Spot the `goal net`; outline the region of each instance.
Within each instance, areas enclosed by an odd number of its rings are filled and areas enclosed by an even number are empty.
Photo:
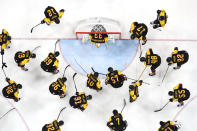
[[[121,26],[120,22],[109,18],[101,17],[93,17],[91,18],[85,19],[78,22],[77,23],[75,28],[76,38],[78,39],[82,39],[83,42],[87,42],[85,41],[89,40],[89,35],[92,34],[106,34],[108,35],[108,39],[113,41],[114,42],[116,40],[121,39]]]

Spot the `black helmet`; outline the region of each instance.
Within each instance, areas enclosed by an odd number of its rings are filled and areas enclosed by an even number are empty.
[[[173,96],[174,94],[174,92],[173,91],[169,91],[168,94],[169,96]]]
[[[66,82],[67,80],[67,78],[66,77],[62,77],[62,82]]]
[[[133,23],[135,26],[138,25],[138,22],[133,22]]]
[[[163,121],[160,121],[160,124],[161,126],[165,124],[164,123]]]
[[[59,56],[60,52],[59,54],[59,51],[56,51],[54,54],[56,57]]]
[[[31,56],[31,58],[36,58],[36,54],[32,53]]]
[[[129,89],[134,90],[135,88],[132,84],[131,86],[130,84]]]
[[[92,99],[92,95],[88,95],[87,98],[87,100],[91,100]]]
[[[98,72],[94,72],[94,77],[98,78],[99,73]]]
[[[175,47],[174,50],[178,50],[178,47]]]
[[[164,16],[160,16],[159,19],[160,20],[165,20],[165,17]]]
[[[139,80],[140,84],[144,83],[143,82],[143,80]]]
[[[173,58],[169,57],[165,60],[169,63],[173,60],[171,59]]]
[[[118,115],[118,111],[115,109],[114,108],[113,113],[114,115]]]
[[[109,67],[108,70],[109,72],[113,72],[113,68],[111,67]]]
[[[70,106],[76,108],[75,101],[74,100],[75,96],[72,96],[69,101]]]
[[[190,97],[190,93],[189,90],[185,89],[185,94],[186,94],[184,99],[186,100]]]
[[[21,84],[17,84],[17,88],[20,89],[22,89],[22,85]]]
[[[60,126],[64,125],[64,121],[60,120],[58,123],[59,127]]]
[[[157,10],[158,15],[161,11],[162,10]]]
[[[141,57],[140,60],[142,62],[146,61],[146,58],[145,57]]]
[[[57,17],[55,20],[56,25],[57,24],[61,23],[60,22],[60,21]]]

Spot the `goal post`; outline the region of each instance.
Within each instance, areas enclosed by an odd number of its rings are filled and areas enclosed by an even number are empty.
[[[108,18],[102,17],[93,17],[85,19],[84,19],[77,22],[74,30],[76,35],[76,39],[82,39],[86,38],[91,34],[108,34],[109,38],[113,38],[115,40],[121,39],[121,35],[122,29],[120,22],[116,20]]]

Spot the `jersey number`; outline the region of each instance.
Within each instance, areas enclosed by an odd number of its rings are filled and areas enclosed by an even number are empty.
[[[118,76],[119,75],[113,75],[115,76],[111,76],[111,80],[113,84],[114,84],[119,81]]]
[[[174,131],[169,127],[168,127],[163,131]]]
[[[185,98],[186,97],[185,92],[185,90],[178,90],[179,98]]]
[[[10,85],[6,90],[7,94],[11,94],[13,91],[12,87]]]
[[[116,118],[116,120],[118,124],[119,126],[120,124],[120,118]]]
[[[184,60],[184,54],[177,54],[177,62],[183,62]]]
[[[90,81],[92,80],[90,79],[89,78],[88,83],[91,87],[92,86],[94,85],[94,81]]]
[[[55,129],[53,126],[53,124],[49,124],[48,126],[47,124],[48,131],[54,131]]]
[[[102,34],[94,34],[94,38],[95,38],[98,39],[96,38],[102,39],[103,38]]]
[[[54,15],[52,14],[56,14],[54,10],[55,9],[49,9],[51,10],[47,10],[47,14],[48,13],[50,17]]]
[[[57,82],[56,82],[52,84],[53,89],[56,90],[60,87],[59,83]]]
[[[157,61],[157,56],[151,56],[151,64],[155,64],[158,60]]]
[[[50,65],[52,63],[52,59],[51,59],[48,57],[43,61],[47,64],[45,65]]]

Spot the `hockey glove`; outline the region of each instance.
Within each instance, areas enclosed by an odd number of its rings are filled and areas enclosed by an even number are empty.
[[[172,97],[171,99],[169,99],[170,102],[174,102],[173,101]]]
[[[46,22],[43,20],[42,19],[41,24],[44,24]]]
[[[173,65],[171,64],[173,63],[168,63],[169,66]]]
[[[7,68],[7,67],[6,63],[2,63],[2,70],[4,66],[5,67]]]
[[[7,83],[10,79],[11,78],[6,77],[6,78]]]
[[[61,8],[60,12],[64,12],[66,10],[62,9]]]
[[[1,55],[4,55],[4,50],[2,50],[1,53]]]

